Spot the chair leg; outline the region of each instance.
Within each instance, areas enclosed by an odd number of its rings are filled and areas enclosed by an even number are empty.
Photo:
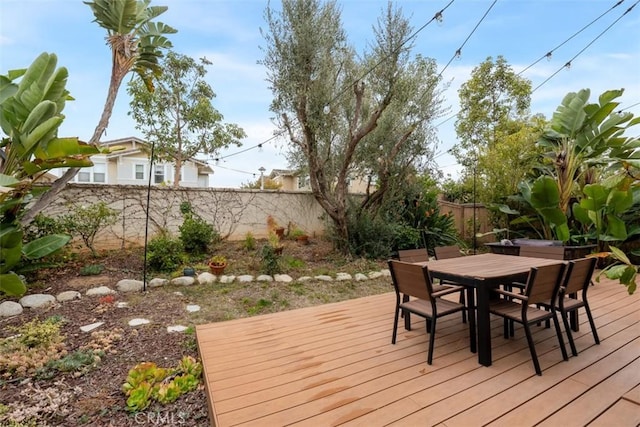
[[[594,339],[596,344],[600,344],[600,341],[598,336],[593,318],[591,312],[588,302],[587,302],[585,298],[584,302],[585,306],[585,310],[587,314],[588,318],[592,331]]]
[[[532,337],[529,326],[526,322],[523,324],[526,336],[530,351],[535,370],[537,375],[541,376],[542,374],[540,366],[538,360]]]
[[[398,307],[397,306],[395,313],[394,320],[394,324],[392,336],[392,344],[395,344],[396,342],[397,330],[400,312],[401,311],[403,311]]]
[[[410,331],[411,329],[411,323],[410,314],[408,311],[402,310],[401,316],[404,318],[405,330]],[[402,300],[403,303],[407,303],[411,298],[407,295],[403,295]]]
[[[430,366],[432,363],[434,346],[435,344],[435,337],[436,321],[436,317],[433,317],[430,321],[430,331],[429,342],[428,357],[427,362]]]
[[[561,314],[565,330],[566,331],[569,343],[572,353],[573,357],[578,355],[576,347],[574,342],[570,325],[568,319],[568,313],[566,312],[562,312]]]
[[[564,342],[564,339],[562,335],[559,322],[557,318],[556,312],[554,310],[553,315],[553,320],[561,351],[563,358],[564,361],[568,361],[568,357],[566,349]]]
[[[459,303],[466,306],[466,304],[465,291],[463,290],[460,292]],[[462,322],[466,324],[467,322],[467,315],[466,310],[462,310]]]

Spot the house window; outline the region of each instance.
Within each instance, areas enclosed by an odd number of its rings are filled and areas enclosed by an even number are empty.
[[[77,180],[78,182],[89,183],[91,174],[89,171],[83,170],[79,172],[77,176]]]
[[[145,169],[143,164],[135,164],[135,179],[138,180],[144,180],[145,177],[144,170]]]
[[[298,179],[298,189],[301,189],[308,188],[309,184],[309,177],[307,176],[299,176]]]
[[[160,184],[164,182],[165,180],[165,176],[164,165],[155,165],[154,168],[154,183],[156,184]]]
[[[106,165],[104,164],[94,164],[93,169],[93,182],[100,183],[105,183],[106,181]]]

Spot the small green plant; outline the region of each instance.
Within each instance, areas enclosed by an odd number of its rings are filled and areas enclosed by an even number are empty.
[[[101,274],[104,270],[104,265],[100,264],[90,264],[82,267],[79,272],[81,276],[90,276],[97,275]]]
[[[210,244],[214,241],[219,240],[219,236],[212,225],[203,220],[200,216],[195,213],[188,202],[183,202],[180,207],[184,220],[182,224],[179,228],[181,241],[184,249],[187,253],[198,254],[206,253]]]
[[[162,234],[149,240],[148,249],[147,260],[149,268],[156,271],[170,272],[178,268],[183,263],[183,247],[181,241],[164,234]]]
[[[251,251],[255,250],[256,246],[256,240],[254,236],[251,232],[247,232],[245,235],[244,241],[243,242],[243,246],[246,251]]]
[[[56,360],[49,360],[43,367],[38,369],[35,374],[36,378],[41,379],[52,379],[58,372],[67,373],[72,373],[76,377],[83,375],[96,367],[104,355],[103,351],[94,351],[83,349],[74,352]]]
[[[18,327],[8,329],[16,333],[15,337],[4,338],[0,339],[0,378],[7,379],[31,375],[50,361],[59,359],[67,354],[64,343],[64,336],[60,333],[61,319],[57,318],[50,318],[43,321],[35,319]]]
[[[262,273],[270,275],[279,274],[281,271],[280,262],[279,264],[280,255],[277,254],[275,248],[270,245],[264,245],[262,249],[261,259],[260,266],[260,270]]]
[[[136,412],[146,409],[154,399],[163,404],[173,402],[182,395],[196,389],[201,381],[202,371],[202,365],[190,356],[184,356],[175,369],[162,368],[151,362],[142,362],[129,371],[127,378],[122,387],[122,391],[127,397],[127,411]]]
[[[97,234],[103,229],[116,223],[118,218],[118,213],[116,210],[109,208],[105,202],[100,202],[87,206],[77,206],[71,209],[70,213],[60,217],[59,220],[65,231],[73,236],[79,236],[90,251],[94,257],[98,255],[94,246],[94,241]]]
[[[218,266],[226,266],[227,262],[227,258],[221,255],[216,255],[211,257],[209,261],[209,265]]]

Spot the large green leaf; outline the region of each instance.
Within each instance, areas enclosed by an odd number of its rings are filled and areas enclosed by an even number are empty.
[[[534,183],[531,190],[531,203],[534,208],[538,209],[558,207],[560,199],[558,187],[555,180],[548,176],[540,176]]]
[[[610,191],[603,186],[599,184],[589,184],[584,187],[583,191],[588,197],[581,200],[580,206],[587,210],[594,211],[599,211],[606,206],[607,200]]]
[[[581,207],[579,203],[574,203],[572,210],[574,216],[580,223],[588,226],[592,224],[593,224],[593,222],[589,216],[587,210],[582,207]]]
[[[19,180],[11,176],[3,174],[0,174],[0,187],[10,187],[20,182]]]
[[[24,245],[22,251],[26,258],[31,259],[37,259],[51,254],[58,250],[68,243],[71,238],[69,235],[55,234],[34,240]]]
[[[6,274],[0,274],[0,291],[10,296],[19,296],[23,295],[26,291],[26,287],[20,277],[14,273],[10,273]]]
[[[19,227],[13,224],[0,224],[0,247],[5,249],[17,247],[22,241],[23,232]]]
[[[607,225],[607,231],[606,229],[607,234],[613,237],[617,240],[624,241],[627,237],[627,233],[625,224],[623,220],[611,214],[606,214],[608,227]]]
[[[20,262],[22,254],[22,245],[18,245],[10,248],[0,247],[0,274],[9,272]]]
[[[609,208],[609,211],[618,214],[622,213],[628,210],[633,204],[633,196],[632,191],[613,190],[611,191],[607,200],[607,204]]]

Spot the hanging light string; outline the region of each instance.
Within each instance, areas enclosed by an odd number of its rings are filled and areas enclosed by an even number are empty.
[[[545,58],[550,59],[554,51],[558,49],[567,43],[599,20],[612,11],[617,7],[625,1],[623,0],[619,0],[617,3],[608,9],[599,16],[583,27],[561,43],[555,47],[550,50],[545,54],[528,66],[516,74],[521,75],[535,65]]]
[[[608,9],[595,19],[589,23],[558,45],[549,51],[517,74],[520,75],[535,65],[541,60],[550,56],[550,54],[565,44],[599,20],[618,6],[624,2],[624,0],[620,0],[614,5]],[[457,116],[462,111],[459,110],[434,126],[438,128]],[[622,16],[630,11],[636,5],[634,4],[619,18],[605,30],[602,34],[610,29],[613,25],[619,21]],[[545,83],[557,74],[559,73],[559,69],[555,74],[549,77],[543,84]],[[595,39],[580,52],[581,53],[595,41]],[[447,67],[456,56],[455,54],[447,65]],[[572,59],[573,61],[579,54]],[[566,66],[565,64],[560,70]],[[628,109],[633,107],[627,107]]]
[[[533,89],[531,93],[533,93],[545,84],[551,79],[558,74],[561,70],[565,68],[569,69],[573,61],[603,35],[608,31],[616,24],[636,6],[640,1],[638,0],[632,5],[626,11],[599,34],[590,42],[574,56],[566,63],[546,79],[541,83]]]

